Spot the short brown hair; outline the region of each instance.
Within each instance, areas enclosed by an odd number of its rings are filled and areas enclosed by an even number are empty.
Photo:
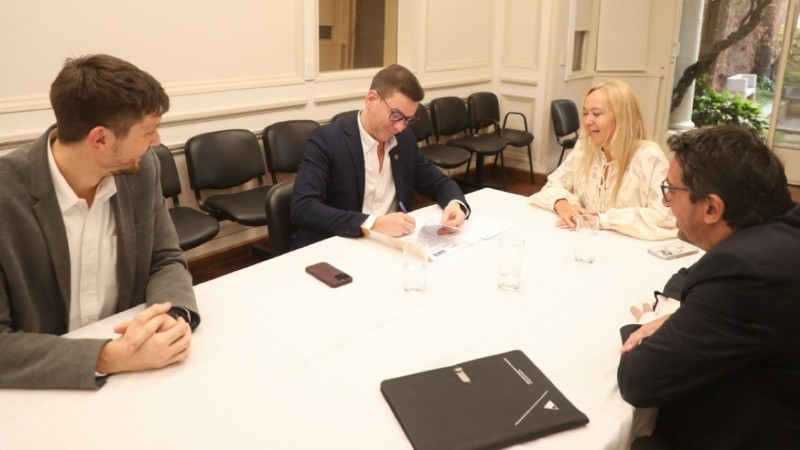
[[[163,115],[169,108],[169,98],[159,82],[150,75],[128,62],[112,56],[99,54],[67,59],[62,69],[51,86],[50,99],[56,118],[59,140],[65,143],[73,143],[84,139],[91,129],[97,126],[103,126],[112,130],[117,137],[125,137],[133,124],[140,121],[147,115]]]
[[[424,91],[415,75],[404,66],[393,64],[379,71],[373,78],[370,86],[370,90],[375,90],[384,97],[388,97],[397,91],[404,95],[414,102],[420,102],[424,97]]]

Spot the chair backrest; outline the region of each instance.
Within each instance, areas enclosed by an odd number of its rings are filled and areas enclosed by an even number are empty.
[[[263,154],[257,138],[251,131],[242,129],[232,129],[200,134],[189,139],[185,145],[185,154],[191,188],[199,195],[199,189],[225,189],[243,184],[255,178],[262,184],[266,171]]]
[[[572,100],[566,99],[556,99],[551,102],[551,113],[555,134],[558,139],[573,133],[577,133],[580,127],[580,117],[576,105]]]
[[[265,128],[262,136],[267,166],[272,178],[273,184],[277,184],[276,172],[288,173],[296,173],[303,158],[309,134],[320,125],[314,120],[290,120],[271,124]]]
[[[265,205],[267,218],[267,225],[271,256],[274,257],[289,251],[291,244],[291,238],[297,228],[291,223],[291,203],[294,180],[279,183],[267,192]]]
[[[342,118],[352,115],[356,115],[360,110],[357,109],[355,110],[344,111],[336,114],[331,118],[331,122],[334,122],[339,119]]]
[[[477,130],[492,125],[486,119],[496,122],[500,121],[500,111],[498,98],[494,93],[488,92],[478,92],[470,95],[467,100],[470,120],[470,129]]]
[[[414,116],[418,119],[409,125],[415,137],[417,142],[422,141],[428,141],[428,139],[433,133],[433,129],[430,117],[426,107],[421,103],[419,103]]]
[[[431,101],[431,113],[434,133],[437,138],[441,135],[451,136],[462,132],[466,133],[469,132],[469,118],[466,104],[462,99],[454,96],[437,98]]]
[[[170,150],[164,144],[160,144],[152,147],[156,154],[159,160],[161,168],[161,174],[160,178],[163,197],[172,198],[174,205],[179,205],[178,196],[182,191],[176,164],[173,156]]]

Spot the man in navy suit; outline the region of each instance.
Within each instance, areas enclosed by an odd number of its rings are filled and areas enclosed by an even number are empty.
[[[729,125],[693,130],[671,138],[669,144],[675,155],[662,187],[663,201],[674,212],[681,237],[708,252],[685,274],[680,291],[681,306],[675,313],[645,324],[626,339],[617,373],[621,397],[637,407],[659,407],[655,438],[677,449],[747,448],[772,449],[797,448],[800,441],[800,271],[800,207],[792,202],[783,166],[779,159],[759,138],[741,126]]]
[[[395,237],[410,233],[415,227],[414,218],[406,213],[413,208],[412,197],[414,189],[443,207],[442,223],[460,228],[470,211],[457,184],[432,165],[420,150],[413,134],[407,127],[414,119],[418,104],[424,98],[424,91],[415,76],[403,66],[391,65],[378,72],[373,79],[362,110],[356,115],[352,115],[316,129],[310,135],[304,159],[299,169],[294,185],[291,212],[292,222],[299,228],[292,241],[293,250],[332,236],[359,237],[371,231]]]

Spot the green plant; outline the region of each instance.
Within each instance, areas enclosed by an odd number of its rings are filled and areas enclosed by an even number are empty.
[[[770,77],[759,75],[757,80],[755,101],[761,109],[766,105],[770,105],[773,103],[775,86],[774,80]]]
[[[740,124],[763,135],[768,127],[768,120],[762,116],[761,110],[758,104],[745,98],[738,94],[732,95],[728,90],[718,92],[710,87],[706,87],[695,96],[692,119],[696,126],[728,124]]]
[[[757,91],[765,93],[774,93],[775,85],[774,80],[769,77],[765,76],[758,76],[757,83]]]

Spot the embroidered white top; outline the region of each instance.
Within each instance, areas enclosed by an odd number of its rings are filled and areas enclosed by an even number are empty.
[[[674,238],[677,234],[675,219],[669,208],[662,204],[660,185],[666,177],[669,164],[661,148],[653,141],[642,141],[634,153],[622,179],[620,188],[616,199],[611,200],[616,181],[617,165],[607,161],[602,151],[592,163],[588,180],[581,174],[577,173],[580,162],[585,153],[579,141],[566,159],[548,178],[547,182],[541,191],[531,196],[529,200],[533,205],[553,211],[555,202],[560,199],[566,199],[569,203],[599,212],[601,228],[615,230],[621,233],[642,239],[655,240]],[[603,174],[607,166],[609,171],[604,179]]]

